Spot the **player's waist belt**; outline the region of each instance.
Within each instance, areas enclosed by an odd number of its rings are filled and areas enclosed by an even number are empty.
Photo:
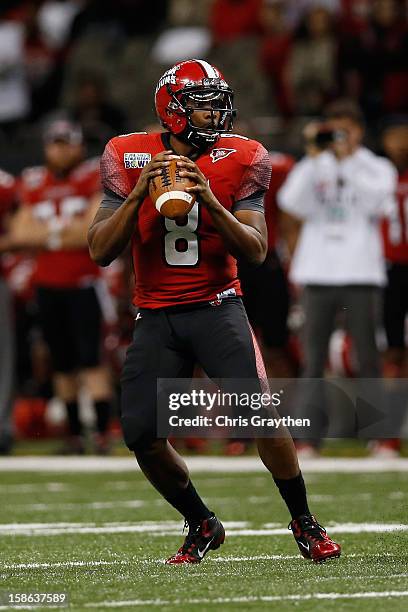
[[[143,310],[152,311],[157,311],[169,313],[175,313],[191,311],[213,306],[212,301],[206,300],[208,301],[197,302],[185,304],[179,304],[172,306],[167,306],[162,308],[154,309],[148,309],[138,308],[142,312]],[[218,302],[241,302],[241,298],[236,296],[235,296],[221,298],[223,299]]]

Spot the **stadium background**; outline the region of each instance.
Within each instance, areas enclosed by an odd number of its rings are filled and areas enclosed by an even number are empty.
[[[42,163],[42,133],[44,125],[52,118],[68,115],[82,123],[89,157],[100,155],[107,140],[115,134],[156,128],[152,93],[159,76],[174,62],[191,57],[201,57],[221,68],[235,91],[239,116],[235,131],[254,136],[272,151],[300,158],[303,153],[302,129],[312,118],[319,117],[326,104],[343,96],[359,102],[366,120],[366,144],[381,154],[381,131],[389,118],[407,113],[407,3],[399,0],[199,0],[191,3],[185,0],[119,0],[114,3],[104,0],[29,1],[3,0],[0,9],[0,28],[11,25],[20,35],[21,46],[15,50],[14,89],[1,90],[1,79],[8,79],[6,49],[0,45],[0,101],[0,129],[1,167],[16,176],[27,166]],[[29,257],[4,255],[10,285],[14,293],[18,344],[16,400],[14,414],[18,444],[15,452],[54,452],[53,438],[63,434],[63,411],[52,393],[46,349],[33,328],[31,278],[33,263]],[[120,282],[122,263],[117,262],[104,272],[116,307],[116,314],[107,321],[105,341],[106,356],[116,382],[132,323],[132,313],[126,305],[127,295]],[[349,339],[340,330],[333,336],[328,367],[337,375],[352,375],[354,367]],[[292,372],[299,372],[303,361],[297,337],[303,317],[293,289],[290,315]],[[121,452],[120,434],[115,421],[111,428],[118,441],[113,452]],[[346,445],[348,451],[362,455],[367,451],[360,445]],[[283,241],[277,245],[287,266],[288,251]],[[86,420],[93,420],[85,399],[83,407]],[[212,450],[193,441],[191,450]],[[235,454],[247,450],[239,445],[226,450]]]

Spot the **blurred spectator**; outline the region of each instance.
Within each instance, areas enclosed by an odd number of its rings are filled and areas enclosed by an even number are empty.
[[[125,116],[121,109],[110,100],[108,94],[105,80],[103,76],[95,73],[83,73],[79,75],[74,93],[73,105],[70,113],[75,120],[81,125],[88,150],[99,154],[103,149],[106,142],[115,135],[122,134],[125,130]]]
[[[78,393],[83,384],[95,406],[97,426],[94,442],[96,452],[103,454],[108,452],[108,429],[112,391],[108,374],[101,362],[102,313],[97,294],[99,269],[90,259],[86,239],[87,229],[100,202],[99,160],[83,161],[84,151],[80,127],[67,121],[59,120],[51,123],[44,133],[45,166],[26,169],[22,174],[20,196],[22,204],[11,225],[10,238],[15,247],[37,249],[35,281],[39,321],[43,336],[49,347],[54,368],[54,383],[56,395],[66,404],[69,428],[69,437],[61,452],[84,453],[83,429],[79,414]]]
[[[4,19],[0,18],[0,131],[7,135],[12,136],[14,129],[21,121],[27,117],[30,110],[30,101],[29,90],[25,72],[24,39],[24,28],[22,24]]]
[[[290,270],[290,277],[293,282],[304,287],[303,296],[305,317],[304,336],[304,378],[323,378],[329,340],[339,312],[343,311],[347,328],[354,342],[358,361],[358,377],[373,378],[380,376],[379,356],[375,336],[378,319],[381,288],[385,283],[385,267],[381,244],[380,223],[396,187],[396,170],[388,160],[378,157],[361,145],[363,134],[363,121],[361,112],[352,102],[339,100],[327,109],[327,122],[323,124],[309,124],[304,131],[307,141],[307,156],[296,165],[278,195],[280,206],[286,211],[304,221]]]
[[[404,378],[408,376],[408,366],[406,336],[406,318],[408,314],[408,169],[408,117],[401,117],[392,121],[383,131],[383,148],[385,153],[398,169],[399,178],[395,203],[389,219],[385,221],[383,229],[387,267],[388,283],[385,290],[384,311],[384,322],[387,339],[388,348],[385,358],[385,372],[388,376]]]
[[[191,0],[170,0],[169,11],[169,26],[190,26],[192,25],[204,27],[208,25],[208,18],[210,7],[214,0],[196,0],[192,3]]]
[[[373,0],[371,7],[371,15],[366,28],[352,35],[343,34],[341,42],[340,65],[344,85],[349,94],[360,97],[365,112],[369,119],[376,119],[384,113],[404,112],[408,105],[408,73],[407,68],[408,46],[408,37],[407,22],[402,1],[398,0]]]
[[[293,98],[292,106],[297,114],[315,115],[320,113],[323,107],[334,94],[335,86],[337,51],[337,44],[333,29],[332,17],[329,11],[320,7],[314,7],[307,12],[295,35],[289,61],[288,72],[290,87]]]
[[[75,17],[71,32],[71,41],[85,35],[97,31],[105,33],[106,37],[120,43],[123,36],[133,36],[156,33],[166,21],[168,10],[168,0],[126,0],[117,0],[113,2],[109,0],[85,0],[84,7]]]
[[[343,30],[349,34],[357,35],[366,29],[368,22],[372,1],[373,0],[341,0],[341,8],[340,23]]]
[[[292,46],[292,34],[287,27],[284,16],[284,3],[281,1],[274,1],[264,0],[259,15],[264,34],[260,50],[260,61],[262,69],[269,79],[273,95],[276,101],[278,110],[283,117],[288,117],[292,115],[293,110],[291,93],[288,78],[288,62]]]
[[[25,67],[30,88],[31,104],[31,120],[36,120],[56,105],[61,87],[63,76],[63,48],[49,42],[49,38],[41,27],[40,15],[42,7],[41,2],[33,2],[25,3],[24,21],[25,35]]]
[[[222,44],[244,36],[248,36],[261,33],[261,26],[259,20],[259,13],[263,0],[214,0],[209,17],[209,22],[214,44]]]
[[[341,0],[285,0],[285,16],[288,23],[291,28],[296,28],[302,20],[307,12],[316,8],[322,8],[334,14],[338,13],[340,9]]]
[[[72,24],[75,17],[81,10],[84,0],[45,0],[40,4],[38,15],[38,26],[44,40],[48,47],[52,49],[60,49],[64,47],[67,42]]]
[[[0,169],[0,336],[1,340],[0,345],[0,455],[9,453],[13,443],[13,431],[11,418],[13,401],[15,352],[14,323],[12,313],[10,293],[8,286],[4,279],[4,273],[1,258],[1,254],[7,251],[10,247],[7,237],[4,233],[7,218],[16,202],[16,183],[13,177]]]

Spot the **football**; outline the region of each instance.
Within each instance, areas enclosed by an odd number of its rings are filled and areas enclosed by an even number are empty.
[[[161,174],[151,180],[149,184],[149,194],[158,212],[169,219],[175,219],[187,215],[192,208],[196,200],[195,195],[185,191],[186,187],[191,187],[196,184],[189,179],[180,175],[180,169],[177,165],[177,159],[172,159],[169,166],[163,168]]]

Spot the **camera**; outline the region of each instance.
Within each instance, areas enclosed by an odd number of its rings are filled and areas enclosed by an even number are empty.
[[[318,130],[313,140],[313,144],[320,149],[326,149],[332,144],[336,142],[344,142],[347,138],[347,133],[343,130],[334,130],[327,128],[323,127]]]

